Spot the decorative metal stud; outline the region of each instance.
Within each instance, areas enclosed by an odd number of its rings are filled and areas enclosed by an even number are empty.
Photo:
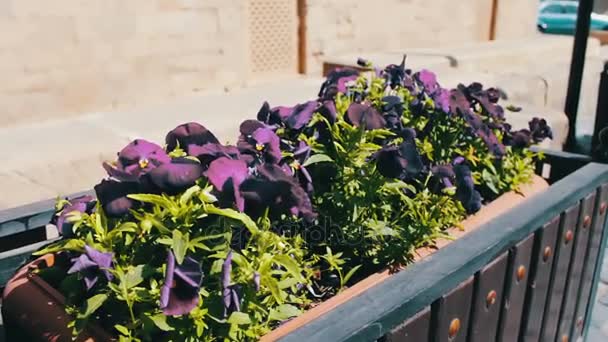
[[[552,250],[551,247],[547,246],[544,248],[543,255],[543,261],[546,262],[548,261],[552,254]]]
[[[569,339],[568,335],[562,335],[561,341],[564,342],[568,342],[569,340]]]
[[[517,270],[517,279],[518,281],[522,281],[526,274],[526,270],[525,266],[521,265],[520,265]]]
[[[576,326],[579,331],[582,331],[583,325],[584,322],[582,317],[579,316],[576,322]]]
[[[573,233],[574,234],[572,230],[568,230],[565,235],[564,239],[566,244],[568,244],[571,240],[572,242],[573,237]]]
[[[495,290],[491,290],[487,295],[486,300],[486,307],[488,308],[494,304],[495,304],[496,300],[497,294]]]
[[[607,207],[608,209],[608,204],[606,202],[602,202],[600,206],[600,214],[603,215],[606,211]]]
[[[588,215],[587,214],[584,218],[583,223],[583,228],[588,228],[590,226],[591,222],[591,217]]]
[[[456,336],[460,329],[460,321],[458,318],[454,318],[451,322],[449,326],[449,328],[448,335],[450,339],[452,339]]]

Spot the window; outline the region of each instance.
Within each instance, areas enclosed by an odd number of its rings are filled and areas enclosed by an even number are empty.
[[[564,10],[561,5],[557,4],[551,4],[546,6],[542,9],[542,13],[551,14],[559,14],[564,13]]]
[[[576,15],[578,11],[578,7],[576,5],[572,4],[572,5],[569,4],[564,6],[563,5],[565,13],[570,14],[574,14]]]

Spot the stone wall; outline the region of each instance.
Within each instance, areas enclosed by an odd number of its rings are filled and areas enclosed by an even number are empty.
[[[444,0],[386,0],[380,1],[324,0],[308,0],[308,62],[308,72],[316,74],[320,69],[321,63],[326,56],[334,56],[346,53],[380,50],[385,51],[397,51],[414,47],[440,47],[446,45],[454,46],[463,43],[485,41],[489,39],[492,8],[492,0],[468,0],[464,1]],[[536,31],[536,17],[538,2],[527,0],[498,0],[495,39],[515,39],[534,35]]]
[[[160,102],[177,94],[183,95],[203,89],[236,82],[246,66],[243,36],[243,0],[56,0],[50,1],[28,0],[0,0],[0,64],[2,84],[0,88],[0,126],[88,112]]]
[[[277,6],[294,6],[293,11],[283,8],[283,12],[296,16],[294,0],[0,0],[0,127],[62,117],[76,116],[83,113],[104,111],[164,103],[173,97],[181,97],[204,90],[220,90],[259,80],[261,75],[251,72],[255,51],[251,44],[257,34],[251,19],[255,13],[277,13]],[[380,2],[352,0],[307,0],[308,7],[307,26],[308,72],[318,76],[323,56],[365,50],[398,51],[405,47],[433,47],[488,39],[492,0],[384,0]],[[531,33],[528,16],[523,19],[513,13],[530,11],[523,0],[500,0],[500,11],[509,14],[497,21],[497,37],[517,37]],[[269,47],[257,47],[261,52],[277,50],[273,55],[284,54],[287,47],[276,39],[255,38]],[[295,29],[264,25],[274,32],[287,32],[297,38]],[[294,75],[284,69],[276,73],[289,77]]]

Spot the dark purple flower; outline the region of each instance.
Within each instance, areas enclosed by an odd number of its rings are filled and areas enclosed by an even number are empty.
[[[456,197],[463,205],[468,214],[472,214],[480,210],[482,199],[480,193],[476,190],[470,169],[464,163],[454,166],[456,178]]]
[[[264,164],[257,167],[258,177],[245,180],[240,187],[240,191],[245,199],[245,212],[252,217],[259,217],[269,208],[270,214],[278,217],[283,214],[289,213],[296,216],[300,216],[308,221],[312,221],[316,216],[312,210],[312,205],[309,197],[305,190],[301,187],[293,177],[285,172],[281,167],[273,164]]]
[[[74,235],[72,230],[73,224],[65,221],[74,213],[85,213],[90,214],[95,210],[96,201],[94,196],[83,196],[71,199],[68,201],[69,203],[64,204],[62,208],[57,211],[53,217],[52,221],[56,226],[59,232],[65,237],[70,237]]]
[[[218,139],[205,127],[195,122],[190,122],[178,126],[167,134],[166,138],[167,150],[172,151],[178,146],[182,149],[184,149],[191,144],[202,145],[209,143],[219,143]]]
[[[424,92],[426,92],[430,96],[434,95],[440,88],[437,82],[436,75],[432,72],[423,68],[422,70],[413,75],[418,84],[422,87]]]
[[[207,169],[210,163],[215,160],[221,157],[226,157],[232,159],[238,159],[240,155],[239,151],[235,146],[210,143],[201,146],[199,145],[188,145],[188,155],[192,156],[197,157],[200,162],[203,169]]]
[[[222,292],[224,307],[224,318],[228,317],[232,312],[236,311],[240,311],[240,299],[237,292],[235,285],[231,285],[232,258],[232,251],[229,251],[225,260],[222,266]]]
[[[475,82],[467,87],[461,84],[457,86],[465,95],[470,102],[474,105],[477,103],[481,106],[483,113],[491,118],[500,120],[504,119],[504,109],[500,106],[495,103],[497,102],[496,95],[496,91],[494,90],[490,93],[483,90],[483,86],[479,83]]]
[[[476,134],[484,141],[490,153],[499,158],[502,158],[506,153],[504,145],[499,141],[497,137],[494,133],[490,128],[490,127],[485,124],[484,123],[481,127],[476,130]]]
[[[318,101],[309,101],[304,103],[297,105],[291,109],[291,112],[285,120],[285,123],[288,128],[296,130],[300,130],[310,122],[312,118],[314,113],[318,107]]]
[[[311,148],[303,141],[299,141],[293,153],[293,160],[289,164],[285,164],[284,169],[287,173],[295,176],[299,183],[306,191],[310,195],[312,195],[313,189],[313,185],[311,175],[303,164],[307,161],[311,154]]]
[[[82,254],[77,258],[72,259],[73,264],[67,272],[69,275],[77,272],[82,274],[84,278],[87,290],[90,290],[98,280],[98,277],[100,273],[104,275],[107,281],[111,281],[113,277],[109,270],[111,269],[112,263],[113,253],[109,252],[107,253],[99,251],[85,244],[85,253]]]
[[[139,183],[131,182],[120,182],[112,180],[101,180],[103,181],[94,187],[96,195],[102,206],[106,215],[110,217],[120,217],[128,213],[130,209],[134,206],[134,201],[128,198],[127,195],[138,193],[141,187]]]
[[[405,65],[406,56],[404,56],[402,61],[400,65],[391,64],[386,67],[383,72],[383,75],[386,81],[386,84],[393,89],[398,86],[404,86],[409,89],[408,85],[406,85],[406,78],[409,78],[409,76],[406,72]],[[411,82],[411,79],[408,81]]]
[[[448,114],[450,113],[450,93],[447,89],[441,88],[432,96],[432,97],[435,103],[436,110],[437,109],[439,109],[445,113]]]
[[[463,92],[459,89],[451,89],[449,96],[449,103],[450,111],[458,115],[464,116],[468,114],[473,114],[470,107],[470,103],[467,99]]]
[[[252,133],[251,136],[243,137],[239,141],[238,146],[240,153],[254,156],[261,161],[271,163],[277,163],[281,160],[282,156],[280,148],[280,139],[275,132],[268,128],[259,128]]]
[[[437,165],[431,169],[433,176],[437,178],[440,182],[443,188],[449,188],[453,186],[453,181],[455,177],[454,169],[452,165]]]
[[[386,123],[386,127],[392,131],[397,132],[403,130],[403,124],[401,119],[404,110],[403,106],[403,102],[400,97],[392,95],[391,96],[387,96],[382,99],[383,106],[382,107],[382,112],[384,119]]]
[[[347,83],[354,81],[358,78],[360,73],[358,70],[350,68],[339,68],[330,72],[327,76],[326,81],[322,85],[318,95],[322,99],[328,100],[334,98],[338,92],[341,93],[347,93]]]
[[[249,173],[247,165],[243,160],[234,160],[224,157],[220,157],[212,162],[206,172],[206,175],[210,182],[217,190],[226,195],[230,200],[234,200],[239,211],[244,211],[245,207],[244,199],[239,189],[240,186],[247,177]]]
[[[199,290],[203,279],[203,275],[200,263],[191,257],[186,257],[181,265],[177,264],[173,252],[169,250],[166,265],[166,270],[164,283],[161,288],[160,299],[160,307],[164,314],[170,316],[184,315],[189,313],[199,304]]]
[[[163,192],[174,195],[194,185],[198,179],[202,176],[203,170],[202,166],[198,161],[181,157],[172,159],[170,163],[166,163],[154,169],[147,175],[156,187]]]
[[[118,154],[118,161],[114,164],[104,163],[103,166],[110,176],[118,180],[128,182],[138,181],[141,176],[149,172],[162,164],[170,162],[170,158],[162,147],[142,139],[136,139],[121,150]]]
[[[532,142],[532,137],[530,131],[526,129],[522,129],[522,130],[511,132],[508,130],[504,133],[503,140],[504,144],[516,148],[525,148],[530,146]]]
[[[337,114],[336,115],[337,111],[335,106],[335,102],[332,100],[327,100],[322,102],[322,104],[317,111],[320,114],[326,119],[327,119],[330,124],[332,124],[335,122]]]
[[[546,119],[540,119],[535,117],[529,122],[529,126],[532,137],[535,143],[541,143],[545,138],[553,139],[552,129],[548,125]]]
[[[355,103],[351,103],[348,109],[345,117],[345,121],[351,124],[356,127],[360,127],[361,126],[368,130],[378,129],[386,127],[386,121],[382,116],[373,106],[366,104]]]
[[[398,146],[386,146],[384,147],[374,155],[378,171],[385,177],[403,179],[403,180],[410,179],[418,175],[423,170],[423,164],[419,154],[414,143],[410,141],[407,141]]]
[[[246,120],[241,123],[239,127],[239,131],[242,136],[250,136],[255,131],[260,128],[271,128],[265,124],[261,121],[257,120]]]

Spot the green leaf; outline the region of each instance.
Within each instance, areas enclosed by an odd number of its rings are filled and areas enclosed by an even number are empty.
[[[332,158],[325,154],[315,154],[308,158],[303,164],[304,167],[317,163],[322,162],[333,162]]]
[[[77,239],[70,239],[68,240],[62,240],[51,244],[47,246],[40,250],[33,253],[32,254],[36,256],[43,255],[50,253],[54,253],[56,252],[70,250],[68,251],[84,252],[85,241]]]
[[[297,263],[291,258],[285,255],[277,255],[272,259],[278,263],[285,267],[290,274],[302,282],[306,282],[304,278],[301,273],[301,270]]]
[[[174,328],[167,324],[167,316],[161,313],[158,314],[153,316],[149,316],[149,317],[152,321],[160,330],[165,331],[170,331],[175,330]]]
[[[123,335],[128,336],[130,336],[130,333],[128,328],[122,325],[117,324],[113,327]]]
[[[188,234],[184,235],[177,229],[173,231],[173,242],[172,249],[176,259],[177,263],[181,265],[182,264],[186,254],[189,241]]]
[[[253,235],[258,232],[257,224],[252,220],[249,216],[245,214],[229,208],[225,208],[221,209],[213,206],[208,206],[205,208],[208,214],[214,214],[227,217],[233,219],[237,220],[244,224]]]
[[[84,311],[85,312],[79,313],[77,317],[80,319],[85,319],[95,312],[98,308],[99,309],[108,298],[108,294],[99,294],[92,297],[88,298],[85,305],[86,307]]]
[[[162,196],[153,194],[131,194],[126,196],[134,200],[147,203],[150,203],[169,210],[172,211],[176,209],[174,203],[168,199]]]
[[[345,275],[343,280],[342,280],[345,285],[348,281],[362,265],[358,265],[354,267]]]
[[[227,321],[227,322],[231,324],[242,325],[251,324],[251,321],[248,314],[242,312],[234,311],[230,316]]]
[[[124,286],[128,289],[132,288],[138,285],[143,281],[143,277],[142,275],[144,267],[144,265],[139,265],[137,266],[129,269],[122,280],[123,282],[124,280]]]
[[[293,305],[289,304],[284,304],[272,309],[271,308],[268,319],[276,321],[282,321],[299,315],[302,311]]]
[[[185,205],[192,197],[194,195],[202,189],[197,185],[194,185],[186,190],[180,197],[180,204]]]
[[[202,202],[207,203],[214,203],[218,201],[217,197],[210,193],[211,188],[207,188],[205,189],[199,193],[199,198]]]

